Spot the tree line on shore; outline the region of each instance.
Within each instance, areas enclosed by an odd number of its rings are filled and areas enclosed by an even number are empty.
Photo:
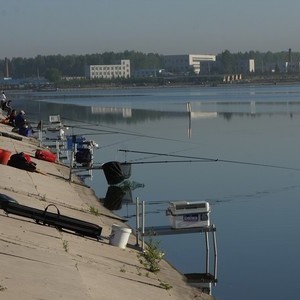
[[[145,53],[134,51],[125,51],[123,52],[109,52],[81,55],[49,55],[45,56],[39,55],[33,58],[28,58],[16,57],[9,60],[9,75],[14,78],[44,77],[52,81],[59,81],[61,77],[84,77],[84,68],[86,65],[99,64],[112,64],[123,59],[129,59],[131,62],[131,69],[164,69],[164,56],[157,53]],[[238,61],[246,59],[254,59],[256,66],[262,66],[267,64],[288,61],[290,53],[287,51],[273,53],[269,51],[265,52],[254,51],[233,53],[226,50],[216,56],[216,60],[222,64],[224,73],[230,74],[235,72]],[[296,52],[292,54],[292,61],[300,61],[300,53]],[[4,76],[5,64],[5,59],[0,60],[0,70],[3,70],[1,75]],[[212,69],[212,75],[218,73]],[[262,68],[256,68],[261,71]]]

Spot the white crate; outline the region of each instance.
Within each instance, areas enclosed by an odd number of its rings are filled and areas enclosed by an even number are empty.
[[[187,201],[177,201],[175,202],[170,202],[170,205],[166,213],[170,216],[170,220],[172,228],[184,228],[199,227],[210,226],[210,207],[208,202],[204,201],[189,202]]]

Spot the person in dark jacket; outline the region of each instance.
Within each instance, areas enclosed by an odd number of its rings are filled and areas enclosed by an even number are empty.
[[[15,126],[20,129],[21,128],[25,126],[26,124],[25,113],[22,109],[17,115],[15,118]]]

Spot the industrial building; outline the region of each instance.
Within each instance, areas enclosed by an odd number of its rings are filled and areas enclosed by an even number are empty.
[[[184,55],[168,55],[164,56],[164,67],[166,71],[179,74],[185,74],[191,71],[192,71],[196,74],[200,74],[201,70],[201,62],[215,62],[216,60],[216,56],[214,55],[192,54],[188,54]]]
[[[101,78],[105,79],[120,78],[130,78],[131,74],[130,69],[130,60],[121,60],[118,64],[110,65],[89,65],[85,67],[85,77],[90,79]]]

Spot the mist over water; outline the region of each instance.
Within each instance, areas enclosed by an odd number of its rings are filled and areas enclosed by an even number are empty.
[[[28,119],[48,121],[48,115],[60,114],[64,124],[75,125],[70,130],[72,134],[83,134],[99,143],[100,149],[95,151],[95,163],[102,163],[115,160],[141,162],[183,160],[169,155],[205,158],[218,161],[150,163],[132,165],[131,180],[145,185],[131,191],[133,202],[136,197],[146,201],[146,226],[169,225],[169,220],[165,214],[170,201],[181,200],[193,201],[206,200],[212,205],[211,222],[217,227],[218,257],[218,282],[212,289],[212,294],[218,299],[274,299],[298,298],[298,278],[300,245],[298,236],[299,216],[300,165],[299,161],[300,95],[300,86],[278,86],[210,87],[81,91],[45,93],[12,94],[14,106],[25,109]],[[168,261],[183,273],[205,273],[205,245],[204,236],[200,234],[181,235],[157,237]],[[104,198],[109,188],[102,171],[94,171],[92,180],[86,180],[100,198]],[[135,207],[129,200],[114,212],[126,218],[131,226],[135,227]],[[120,152],[119,149],[157,153],[153,154]],[[192,113],[187,112],[187,102],[191,103]]]

